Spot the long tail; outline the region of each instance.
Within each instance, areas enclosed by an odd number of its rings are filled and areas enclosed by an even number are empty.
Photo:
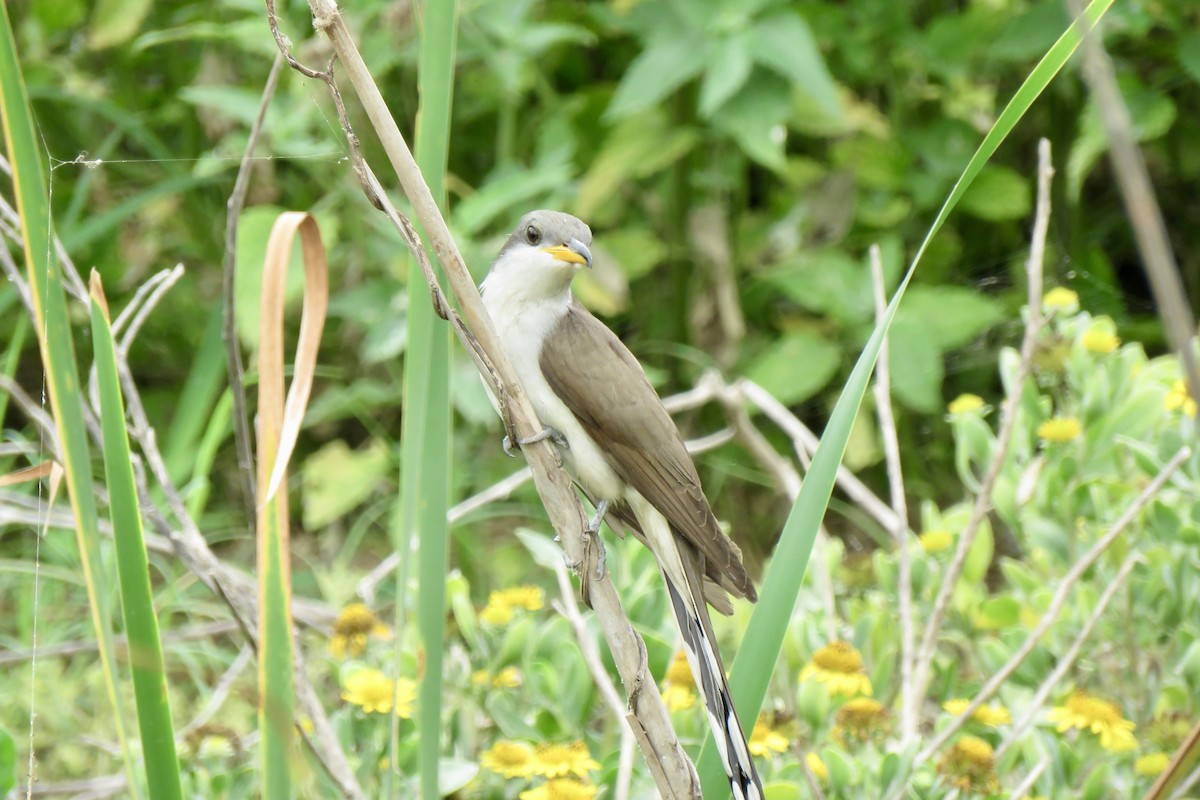
[[[705,705],[714,738],[730,783],[733,800],[763,800],[762,784],[749,751],[747,738],[734,708],[722,661],[713,636],[710,618],[702,593],[701,572],[696,569],[695,558],[688,558],[690,554],[683,554],[685,578],[691,579],[688,586],[678,586],[666,569],[662,571],[672,605],[682,636],[685,653]]]

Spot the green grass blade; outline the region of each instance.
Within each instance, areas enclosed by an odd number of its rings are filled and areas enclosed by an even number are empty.
[[[159,628],[153,603],[147,556],[130,451],[110,320],[98,273],[93,270],[91,284],[91,320],[100,404],[106,482],[109,496],[121,597],[149,795],[156,800],[182,797],[179,769],[168,697]]]
[[[197,443],[210,424],[214,411],[214,406],[226,381],[225,353],[222,338],[222,309],[218,304],[210,315],[200,347],[194,355],[191,368],[179,396],[179,400],[164,441],[163,453],[171,478],[181,484],[194,475],[193,460]]]
[[[932,224],[901,283],[849,376],[824,432],[801,491],[788,518],[766,574],[760,597],[732,665],[730,684],[735,705],[746,725],[751,728],[761,709],[798,595],[816,533],[831,496],[837,471],[883,341],[905,291],[927,247],[979,172],[1076,49],[1084,31],[1094,25],[1110,7],[1113,0],[1092,0],[1082,16],[1054,44],[1022,84],[970,160]],[[698,767],[705,797],[722,797],[728,783],[709,736],[704,742]]]
[[[29,329],[28,319],[23,314],[15,321],[12,338],[6,350],[3,363],[0,370],[6,377],[12,379],[16,371]],[[7,409],[8,394],[0,394],[0,420],[4,420]],[[13,293],[14,298],[16,293],[14,288]]]
[[[140,796],[122,713],[104,573],[101,560],[97,511],[93,494],[93,478],[80,387],[61,272],[51,244],[51,220],[43,163],[21,72],[6,3],[0,20],[0,107],[7,150],[12,167],[14,192],[20,217],[26,267],[36,317],[35,321],[51,406],[63,452],[65,478],[76,523],[77,538],[93,624],[97,638],[99,660],[112,711],[112,729],[121,746],[131,793]]]
[[[400,553],[409,553],[412,531],[419,531],[419,567],[418,626],[426,661],[418,695],[419,759],[421,795],[425,800],[440,798],[439,780],[446,603],[445,583],[448,566],[449,532],[446,520],[451,470],[450,329],[436,318],[424,291],[424,278],[415,262],[410,267],[408,284],[415,300],[409,306],[407,351],[405,369],[400,521],[395,543]],[[434,197],[444,209],[445,183],[456,45],[457,1],[425,3],[419,63],[419,107],[414,154]],[[407,569],[397,571],[397,631],[401,628]],[[392,724],[393,764],[397,750],[398,724]]]

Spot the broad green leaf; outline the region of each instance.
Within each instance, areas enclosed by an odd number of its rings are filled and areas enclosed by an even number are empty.
[[[127,41],[136,33],[153,5],[152,0],[98,0],[94,8],[88,31],[88,44],[91,49],[100,50],[122,44]]]
[[[771,73],[756,68],[744,88],[720,108],[713,116],[714,125],[733,139],[749,157],[772,170],[783,171],[786,165],[784,150],[787,138],[786,122],[790,112],[790,91],[785,81]]]
[[[699,112],[702,117],[708,117],[744,85],[750,75],[753,62],[751,58],[750,43],[746,36],[736,34],[727,37],[716,44],[712,60],[705,71],[700,90],[699,103]]]
[[[1016,625],[1020,618],[1021,605],[1015,598],[1008,596],[999,596],[985,600],[979,609],[975,622],[977,627],[987,630],[1002,630]]]
[[[1119,76],[1119,84],[1123,100],[1128,107],[1137,141],[1142,142],[1159,138],[1171,128],[1177,116],[1177,109],[1173,100],[1163,92],[1146,86],[1134,75],[1126,73]],[[1098,160],[1108,149],[1107,133],[1095,102],[1089,102],[1080,120],[1080,134],[1072,145],[1066,167],[1067,196],[1073,201],[1077,201],[1082,191],[1083,184]]]
[[[944,372],[944,352],[929,329],[915,321],[897,319],[889,334],[889,359],[891,388],[897,398],[907,406],[923,413],[936,413],[942,407],[942,387]]]
[[[799,331],[789,334],[769,347],[752,361],[746,372],[746,376],[763,387],[780,401],[788,405],[793,405],[807,399],[824,387],[834,375],[841,360],[841,349],[834,343],[811,331]]]
[[[763,788],[765,800],[802,800],[806,795],[802,793],[800,786],[794,783],[779,781],[765,782]]]
[[[774,71],[786,79],[795,87],[809,96],[833,119],[841,118],[842,114],[835,83],[829,72],[815,39],[806,21],[795,12],[783,12],[758,21],[751,29],[752,51],[756,61]]]
[[[312,531],[320,529],[349,512],[370,497],[391,467],[391,458],[386,444],[381,439],[372,439],[367,447],[353,451],[342,439],[335,439],[306,459],[302,468],[303,488],[303,522],[306,529]]]
[[[527,169],[515,169],[502,174],[493,175],[476,191],[456,203],[453,214],[453,226],[456,231],[469,236],[476,235],[495,223],[506,214],[517,217],[530,207],[530,202],[549,191],[567,184],[572,179],[571,168],[565,164],[553,164]]]
[[[661,40],[653,43],[631,63],[616,90],[610,105],[605,114],[609,119],[619,119],[649,108],[671,94],[686,82],[698,76],[704,69],[708,56],[704,44],[693,39],[681,37]]]
[[[996,222],[1024,217],[1029,214],[1032,202],[1030,185],[1025,177],[1007,167],[989,165],[980,174],[963,198],[962,207],[965,212],[984,220]]]
[[[1180,65],[1184,70],[1195,82],[1200,83],[1200,33],[1192,32],[1181,36],[1179,40],[1177,57]]]
[[[915,286],[907,292],[906,302],[897,314],[896,324],[909,323],[922,326],[941,349],[946,351],[969,343],[982,333],[1005,318],[1003,306],[997,301],[975,290],[948,285],[938,286]]]
[[[654,112],[624,121],[612,131],[581,182],[576,203],[577,213],[584,218],[591,218],[604,202],[610,199],[625,181],[633,178],[649,176],[671,164],[690,150],[699,138],[693,129],[672,127],[663,114]]]

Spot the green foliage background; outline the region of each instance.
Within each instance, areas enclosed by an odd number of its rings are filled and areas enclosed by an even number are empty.
[[[463,0],[448,175],[449,219],[477,278],[518,215],[533,207],[560,207],[584,217],[595,230],[598,269],[577,290],[642,356],[663,393],[687,388],[709,367],[752,377],[818,430],[874,322],[865,248],[879,242],[890,289],[998,108],[1069,21],[1058,0],[722,2]],[[159,440],[207,536],[229,558],[250,554],[227,414],[218,320],[225,204],[275,48],[260,3],[33,0],[11,8],[29,88],[47,151],[56,228],[78,265],[97,265],[117,306],[151,273],[180,261],[188,270],[140,333],[130,357]],[[428,299],[422,286],[409,298],[406,259],[394,235],[363,199],[344,160],[344,143],[323,85],[286,73],[268,117],[239,238],[239,324],[253,349],[260,265],[271,220],[283,208],[312,209],[330,246],[333,294],[314,403],[300,441],[296,590],[338,606],[351,599],[357,579],[390,551],[386,528],[396,488],[407,309]],[[1033,191],[1034,141],[1048,135],[1059,155],[1047,282],[1072,286],[1089,312],[1111,316],[1122,337],[1142,341],[1153,356],[1163,345],[1104,156],[1104,134],[1075,69],[1051,84],[933,243],[890,336],[893,389],[901,406],[900,439],[911,498],[935,505],[962,497],[962,455],[942,411],[961,390],[997,397],[997,349],[1016,340]],[[1104,27],[1194,303],[1200,300],[1200,206],[1191,201],[1200,154],[1200,42],[1200,7],[1188,0],[1116,4]],[[702,457],[706,488],[756,566],[769,552],[787,505],[738,445],[730,443]],[[529,554],[509,537],[512,515],[537,514],[531,489],[452,529],[461,605],[526,576]],[[410,130],[417,105],[414,8],[407,3],[364,0],[348,16],[402,126]],[[512,470],[498,454],[499,429],[468,360],[456,350],[452,393],[455,412],[453,496],[459,500]],[[886,494],[872,414],[861,415],[847,463]],[[290,1],[279,8],[302,61],[323,66],[329,54],[311,32],[307,4]],[[48,540],[42,559],[53,576],[42,604],[77,598],[70,547]],[[883,534],[836,501],[828,525],[854,550],[871,547]],[[201,587],[167,583],[159,586],[159,607],[220,615]],[[201,684],[227,664],[225,655],[197,646],[187,666]],[[80,663],[47,662],[48,677],[88,689],[97,681]],[[65,776],[87,771],[90,756],[70,746],[44,759]],[[18,380],[37,386],[37,346],[30,336],[14,355]],[[50,617],[56,638],[87,638],[86,619]],[[679,419],[686,433],[709,431],[720,415],[705,409]],[[0,543],[4,558],[30,558],[31,543],[6,536]],[[19,342],[21,316],[0,315],[0,342]],[[731,290],[744,333],[714,301],[718,288]],[[581,702],[550,728],[569,731],[588,707]],[[370,161],[383,156],[350,108]],[[11,639],[26,642],[30,620],[18,614]],[[159,558],[159,577],[177,575],[178,566]],[[13,289],[3,287],[0,308],[15,308]],[[14,414],[5,435],[24,436]]]

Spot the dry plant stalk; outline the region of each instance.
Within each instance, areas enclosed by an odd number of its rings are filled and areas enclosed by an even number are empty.
[[[628,719],[661,794],[667,798],[700,797],[698,775],[677,739],[661,696],[648,671],[645,646],[625,615],[616,591],[607,575],[598,573],[599,540],[582,537],[586,519],[582,506],[550,443],[546,442],[523,449],[549,517],[572,564],[579,565],[583,594],[598,618],[624,684],[631,713]],[[408,147],[370,75],[335,4],[329,0],[310,0],[314,28],[328,37],[388,155],[399,181],[432,245],[462,311],[464,325],[455,324],[456,331],[488,381],[494,384],[508,429],[525,439],[542,429],[499,342],[468,270]],[[276,38],[290,64],[313,77],[323,77],[301,66],[290,56],[269,3],[269,16]],[[456,323],[456,316],[440,298],[440,287],[430,285],[438,313]]]

